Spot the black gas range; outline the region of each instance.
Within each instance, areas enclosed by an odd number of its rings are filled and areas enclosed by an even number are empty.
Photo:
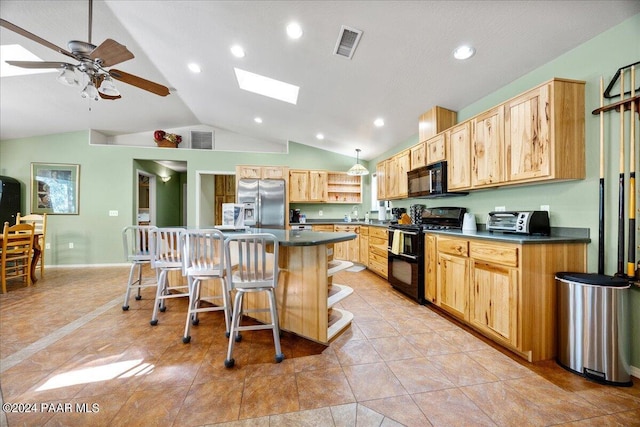
[[[422,304],[426,302],[424,294],[425,285],[424,266],[424,232],[430,230],[461,229],[466,208],[452,207],[423,208],[420,224],[393,224],[389,228],[388,265],[388,280],[392,286]]]

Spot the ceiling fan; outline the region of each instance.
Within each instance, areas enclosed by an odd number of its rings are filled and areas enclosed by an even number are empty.
[[[133,54],[123,45],[112,39],[107,39],[97,47],[91,43],[93,0],[89,1],[88,42],[73,40],[68,42],[68,51],[4,19],[0,19],[0,25],[31,40],[76,60],[78,64],[56,61],[5,61],[10,65],[25,68],[35,69],[42,68],[56,68],[61,70],[57,81],[72,86],[84,87],[81,93],[83,97],[96,100],[100,98],[114,100],[122,97],[113,83],[112,78],[161,96],[166,96],[170,93],[167,87],[132,74],[119,70],[107,68],[134,58]],[[82,78],[82,82],[78,79],[78,75]]]

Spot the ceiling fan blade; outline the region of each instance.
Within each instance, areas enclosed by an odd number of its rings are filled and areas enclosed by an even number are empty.
[[[68,63],[51,61],[5,61],[7,64],[23,68],[35,69],[46,68],[67,68],[71,69],[75,67],[74,65]]]
[[[98,92],[99,97],[106,100],[116,100],[122,98],[122,96],[120,95],[114,96],[103,94],[102,92]]]
[[[33,41],[67,56],[75,59],[75,56],[70,52],[22,28],[10,22],[0,18],[0,26],[4,27]]]
[[[94,60],[100,59],[102,62],[102,66],[109,67],[134,58],[134,55],[123,45],[112,39],[107,39],[90,53],[90,58]]]
[[[160,96],[166,96],[170,94],[169,89],[165,86],[159,84],[131,74],[118,70],[113,69],[109,71],[109,75],[114,78],[125,83],[129,84],[156,94]]]

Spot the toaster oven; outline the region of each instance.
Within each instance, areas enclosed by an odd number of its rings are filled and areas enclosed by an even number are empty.
[[[547,211],[497,211],[495,212],[489,212],[486,226],[487,230],[491,232],[495,231],[524,234],[549,235],[550,231],[549,215]]]

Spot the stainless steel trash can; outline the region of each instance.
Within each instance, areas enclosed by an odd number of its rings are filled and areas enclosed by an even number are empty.
[[[557,362],[566,369],[600,383],[622,386],[632,386],[629,362],[630,357],[628,296],[630,284],[626,279],[596,274],[560,272],[556,274],[558,317],[558,347]]]

